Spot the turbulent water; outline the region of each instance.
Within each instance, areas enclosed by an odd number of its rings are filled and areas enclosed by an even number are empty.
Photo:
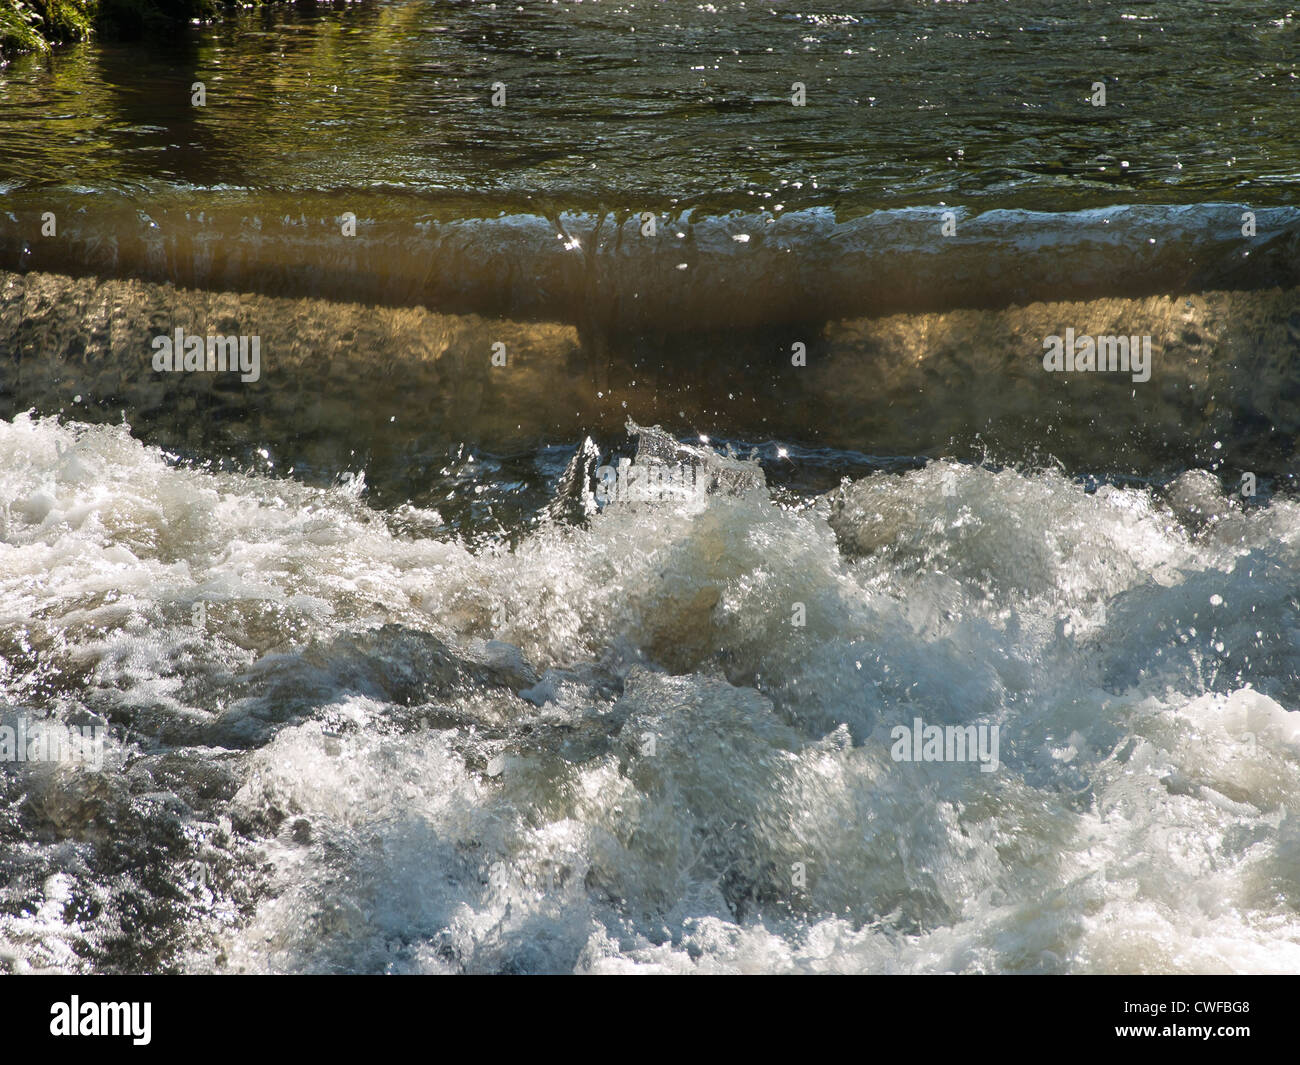
[[[1245,509],[1208,474],[1192,471],[1166,487],[1086,487],[1059,474],[935,464],[905,472],[878,471],[818,496],[754,484],[677,504],[611,504],[574,522],[542,520],[514,546],[468,550],[430,509],[370,509],[360,478],[330,489],[182,464],[115,428],[21,416],[0,427],[0,690],[6,722],[25,710],[51,722],[109,724],[103,767],[26,764],[3,774],[0,955],[12,971],[171,968],[193,971],[1295,971],[1300,962],[1300,725],[1291,711],[1300,695],[1300,505],[1282,497]],[[1000,767],[892,760],[890,729],[914,719],[1000,726]]]

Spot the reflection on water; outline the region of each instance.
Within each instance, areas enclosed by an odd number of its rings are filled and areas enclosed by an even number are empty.
[[[28,56],[0,73],[0,183],[143,191],[164,185],[306,190],[416,189],[512,210],[545,199],[557,208],[640,203],[649,209],[797,208],[831,203],[843,211],[939,201],[1060,211],[1121,202],[1191,202],[1231,192],[1260,206],[1287,202],[1298,176],[1294,146],[1300,138],[1297,17],[1286,3],[1240,0],[1192,9],[1176,1],[1076,5],[1049,0],[1012,4],[887,3],[767,5],[731,0],[713,4],[640,2],[368,3],[308,13],[278,6],[152,44],[80,44],[47,61]],[[195,80],[206,85],[207,106],[189,104]],[[506,84],[506,107],[491,107],[492,84]],[[1096,80],[1106,85],[1105,107],[1088,102]],[[807,106],[790,104],[795,81],[805,84]]]

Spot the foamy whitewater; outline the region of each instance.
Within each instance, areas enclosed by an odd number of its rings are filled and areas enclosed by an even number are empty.
[[[0,424],[0,724],[107,725],[102,765],[14,761],[0,767],[0,967],[11,971],[376,972],[1294,972],[1300,969],[1300,506],[1281,495],[1245,508],[1207,472],[1191,471],[1166,488],[1086,488],[1059,473],[935,463],[903,474],[879,472],[807,500],[754,483],[678,504],[611,506],[575,522],[539,521],[517,541],[469,549],[429,509],[368,507],[363,477],[329,489],[185,464],[115,428],[24,416]],[[893,760],[891,729],[924,722],[1000,727],[1000,765]]]

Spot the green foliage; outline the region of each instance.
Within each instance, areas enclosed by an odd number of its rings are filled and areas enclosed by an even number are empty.
[[[232,6],[234,0],[0,0],[0,59],[21,52],[46,52],[54,45],[85,39],[93,29],[110,36],[133,37],[146,33],[164,31],[192,20],[215,18],[224,7]]]
[[[38,31],[39,15],[30,7],[21,0],[0,0],[0,55],[21,51],[42,51],[48,47]]]
[[[47,51],[51,45],[82,39],[89,34],[97,9],[99,0],[0,0],[0,55],[21,51]]]

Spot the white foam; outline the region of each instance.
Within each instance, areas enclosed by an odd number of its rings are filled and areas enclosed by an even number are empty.
[[[1283,498],[1244,514],[1193,478],[1169,497],[1132,487],[1086,492],[1063,476],[945,466],[859,481],[839,503],[786,510],[751,492],[690,507],[611,508],[580,528],[543,524],[516,547],[484,550],[398,533],[354,491],[179,467],[118,429],[22,417],[0,427],[0,619],[10,699],[39,662],[78,672],[73,694],[193,737],[199,760],[246,742],[231,816],[281,818],[273,834],[246,840],[275,870],[249,917],[196,917],[201,941],[186,967],[267,971],[1293,971],[1300,966],[1300,732],[1294,708],[1300,652],[1294,607],[1297,507]],[[889,727],[913,719],[1001,727],[1001,768],[890,760]],[[11,968],[76,967],[66,944],[94,931],[64,927],[55,890],[26,917],[0,919],[0,950]],[[191,624],[197,601],[206,603],[206,629]]]

